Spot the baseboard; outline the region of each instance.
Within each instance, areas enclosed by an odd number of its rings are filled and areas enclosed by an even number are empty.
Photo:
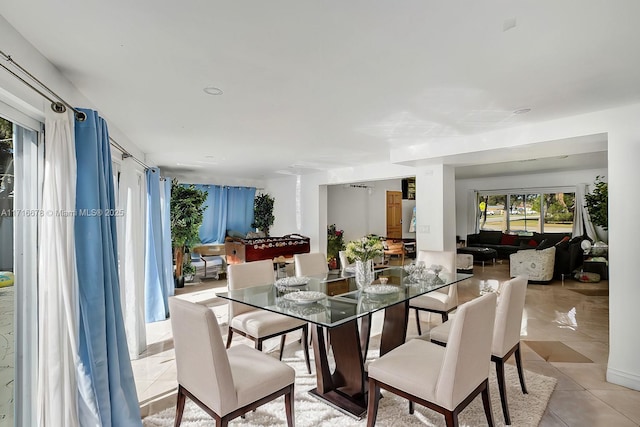
[[[619,385],[632,389],[640,391],[640,375],[632,374],[611,368],[607,368],[606,378],[607,382]]]

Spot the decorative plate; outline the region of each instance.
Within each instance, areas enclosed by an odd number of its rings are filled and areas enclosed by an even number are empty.
[[[284,277],[286,278],[281,278],[277,280],[276,279],[275,285],[277,286],[292,287],[303,286],[309,283],[309,277]]]
[[[283,298],[296,304],[303,305],[312,304],[325,298],[326,294],[320,292],[310,291],[301,291],[289,293],[284,295]]]
[[[399,291],[399,287],[391,285],[371,285],[364,288],[364,292],[373,295],[386,295],[398,292]]]

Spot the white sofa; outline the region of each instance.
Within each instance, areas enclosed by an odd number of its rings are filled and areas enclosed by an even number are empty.
[[[519,251],[510,255],[510,276],[515,277],[519,275],[528,275],[529,281],[536,282],[547,282],[553,280],[556,247],[552,247],[542,250],[528,249]]]

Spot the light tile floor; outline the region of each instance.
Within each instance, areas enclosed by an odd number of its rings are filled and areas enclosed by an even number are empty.
[[[608,355],[608,296],[592,296],[581,294],[570,289],[590,289],[602,291],[608,289],[608,280],[589,285],[568,279],[563,282],[554,281],[547,285],[528,285],[522,332],[522,341],[547,341],[537,347],[542,356],[523,343],[523,356],[526,369],[559,379],[540,426],[567,426],[640,426],[640,393],[605,381],[606,366]],[[176,377],[171,332],[169,321],[152,323],[147,326],[147,339],[149,346],[139,359],[132,361],[142,415],[153,413],[175,404]],[[191,285],[177,291],[179,297],[201,302],[213,307],[220,323],[225,325],[227,320],[226,302],[215,297],[215,292],[226,291],[226,280],[220,280]],[[501,282],[508,279],[508,262],[484,266],[476,265],[473,278],[459,284],[460,303],[479,295],[481,280],[497,279]],[[562,352],[563,362],[556,362],[551,355],[559,349],[558,343],[562,343],[582,356],[572,360],[570,351]],[[439,316],[431,316],[431,324],[423,313],[422,318],[424,332],[440,322]],[[408,339],[416,335],[415,318],[410,313]],[[278,339],[266,344],[266,351],[277,352]],[[584,362],[585,357],[593,362]]]

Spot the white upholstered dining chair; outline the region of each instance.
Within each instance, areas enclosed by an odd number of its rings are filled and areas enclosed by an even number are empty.
[[[496,307],[496,295],[491,293],[475,299],[461,306],[452,322],[448,345],[444,347],[419,339],[410,340],[370,363],[368,367],[369,389],[367,426],[371,427],[375,425],[381,388],[408,399],[410,403],[410,413],[413,413],[414,402],[443,414],[445,418],[447,426],[457,426],[458,415],[477,395],[481,394],[488,424],[493,427],[493,419],[488,386],[489,362]]]
[[[256,349],[262,351],[263,341],[281,335],[280,350],[280,359],[281,361],[287,333],[300,329],[302,333],[302,342],[306,343],[308,335],[308,322],[280,314],[260,309],[241,303],[229,301],[229,328],[226,347],[230,347],[233,334],[237,333],[254,341]],[[229,291],[269,284],[274,283],[274,274],[273,263],[270,259],[230,265],[227,270]],[[303,345],[304,354],[308,372],[311,373],[308,347]]]
[[[295,371],[289,366],[245,345],[238,345],[226,350],[222,338],[221,331],[214,313],[206,306],[173,297],[169,299],[171,325],[173,333],[178,384],[175,426],[180,426],[187,396],[217,421],[216,426],[226,426],[229,421],[281,396],[285,395],[285,409],[288,427],[294,426],[294,391]]]
[[[297,277],[326,275],[329,272],[327,258],[323,253],[315,252],[310,252],[312,253],[296,254],[294,256],[295,272]]]
[[[446,287],[412,299],[409,302],[411,308],[415,309],[416,322],[419,336],[422,334],[419,313],[421,311],[433,312],[442,316],[442,322],[448,321],[448,313],[457,308],[458,304],[457,284],[453,284]],[[424,262],[427,268],[434,264],[443,266],[442,271],[455,274],[457,270],[456,267],[456,251],[437,251],[419,250],[416,262]]]
[[[511,355],[514,354],[522,392],[527,394],[523,371],[520,347],[520,333],[528,279],[527,276],[518,276],[502,284],[496,313],[491,352],[491,360],[495,362],[497,378],[504,418],[507,425],[511,425],[505,384],[504,365]],[[452,319],[430,330],[430,340],[437,344],[446,345],[449,339],[450,330],[452,326]]]

